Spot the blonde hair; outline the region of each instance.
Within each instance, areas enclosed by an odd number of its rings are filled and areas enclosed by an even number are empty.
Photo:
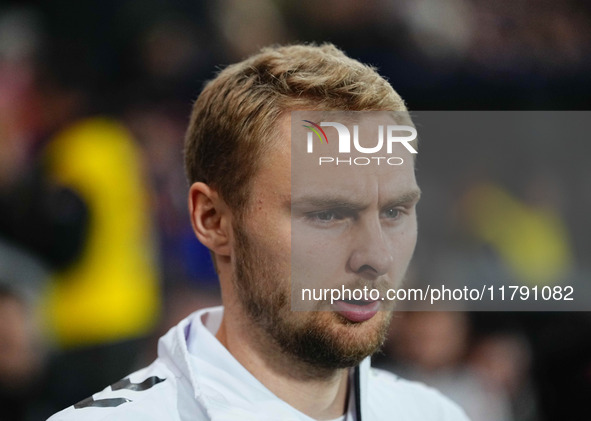
[[[185,169],[190,183],[201,181],[216,189],[225,202],[240,215],[248,201],[250,184],[256,172],[260,157],[276,138],[277,122],[282,115],[293,110],[392,111],[407,111],[404,102],[385,79],[373,68],[348,57],[333,45],[328,43],[320,45],[295,45],[264,48],[258,53],[241,62],[229,66],[220,72],[215,79],[209,81],[194,104],[190,122],[185,141]]]

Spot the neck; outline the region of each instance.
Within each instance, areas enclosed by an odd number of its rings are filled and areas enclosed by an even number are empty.
[[[242,365],[264,385],[279,398],[301,412],[315,419],[322,420],[337,418],[345,413],[348,391],[348,369],[318,371],[281,350],[258,326],[254,326],[238,305],[226,305],[221,325],[215,336]]]

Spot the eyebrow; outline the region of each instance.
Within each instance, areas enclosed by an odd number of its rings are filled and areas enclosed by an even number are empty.
[[[353,210],[360,211],[366,208],[367,204],[355,201],[348,197],[337,196],[333,197],[325,195],[323,196],[304,196],[292,201],[292,207],[296,207],[309,206],[322,209],[341,208],[347,208]],[[421,190],[417,188],[407,192],[389,201],[386,206],[398,206],[416,201],[421,197]]]
[[[389,202],[387,206],[398,206],[414,202],[417,202],[420,198],[422,193],[420,189],[418,188],[411,191],[405,193]]]

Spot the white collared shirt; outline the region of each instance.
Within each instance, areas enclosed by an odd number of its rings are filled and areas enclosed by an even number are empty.
[[[223,306],[199,311],[187,317],[160,339],[158,349],[158,358],[150,366],[136,372],[89,398],[54,415],[49,421],[104,421],[108,420],[135,421],[203,421],[315,421],[277,397],[240,364],[215,337],[223,316]],[[406,381],[386,372],[371,368],[368,357],[359,366],[360,402],[354,400],[355,395],[350,388],[349,408],[344,421],[467,421],[466,416],[457,406],[436,391],[418,383]],[[356,405],[360,405],[361,420],[355,420]]]

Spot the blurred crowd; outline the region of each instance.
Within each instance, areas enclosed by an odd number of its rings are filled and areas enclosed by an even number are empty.
[[[195,309],[219,303],[219,292],[209,254],[194,238],[187,216],[187,187],[182,166],[182,143],[192,101],[216,70],[272,43],[331,41],[354,57],[378,67],[413,110],[586,110],[591,106],[591,3],[581,0],[444,0],[246,0],[99,0],[5,1],[0,4],[0,420],[37,421],[86,397],[153,359],[160,334]],[[503,154],[493,146],[466,145],[479,159],[461,160],[449,145],[424,142],[419,159],[419,181],[425,195],[419,209],[420,238],[411,276],[426,279],[434,277],[533,276],[550,283],[565,275],[585,283],[591,272],[591,194],[590,145],[577,143],[570,154],[555,153],[554,145],[525,145]],[[408,313],[397,316],[379,365],[434,386],[462,405],[473,420],[524,421],[584,419],[591,390],[591,317],[586,313]],[[503,234],[511,243],[490,235],[490,229]]]

